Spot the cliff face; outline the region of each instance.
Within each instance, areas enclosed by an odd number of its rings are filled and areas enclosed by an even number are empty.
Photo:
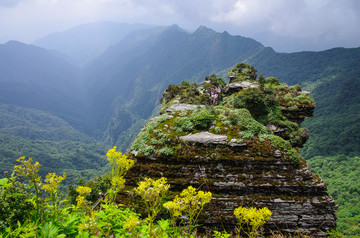
[[[309,135],[309,131],[298,126],[305,117],[310,117],[315,106],[314,101],[297,86],[290,87],[280,83],[275,77],[265,78],[261,75],[256,80],[256,70],[245,64],[239,64],[230,71],[230,83],[226,86],[223,81],[215,76],[207,77],[204,84],[198,85],[185,82],[178,86],[170,85],[164,93],[162,101],[162,110],[163,114],[150,120],[133,143],[129,156],[136,159],[135,167],[129,172],[128,184],[134,186],[143,177],[167,177],[173,192],[178,192],[190,185],[213,193],[213,200],[206,208],[199,222],[205,226],[225,227],[229,232],[235,229],[236,221],[233,211],[239,206],[268,207],[272,212],[271,220],[265,225],[265,235],[273,232],[298,233],[316,236],[325,236],[326,231],[336,226],[335,210],[336,206],[333,200],[327,193],[325,184],[318,176],[309,170],[304,160],[300,158],[298,150],[306,141]],[[212,92],[218,91],[218,99],[214,100],[210,98]]]

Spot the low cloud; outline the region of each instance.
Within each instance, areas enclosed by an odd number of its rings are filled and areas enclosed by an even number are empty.
[[[263,33],[295,38],[305,38],[340,42],[344,42],[344,46],[356,45],[360,35],[360,0],[299,0],[295,1],[281,0],[229,0],[225,1],[211,0],[196,0],[188,1],[166,0],[21,0],[0,0],[0,30],[2,34],[0,41],[18,38],[18,40],[30,41],[45,34],[63,30],[79,24],[103,20],[134,23],[139,22],[158,25],[170,25],[175,23],[188,30],[195,30],[199,25],[204,25],[221,32],[226,30],[233,34],[248,36],[254,36]]]
[[[9,8],[14,7],[19,4],[20,1],[21,3],[21,0],[1,0],[0,3],[0,8],[4,7]]]

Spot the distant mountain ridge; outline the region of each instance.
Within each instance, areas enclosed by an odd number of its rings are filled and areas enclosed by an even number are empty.
[[[39,47],[29,45],[14,41],[12,41],[0,46],[0,102],[20,106],[33,108],[50,112],[68,121],[74,125],[81,126],[79,122],[85,114],[82,108],[82,100],[79,79],[80,73],[79,68],[71,64],[52,52]]]
[[[95,167],[100,164],[105,165],[104,160],[101,156],[104,152],[104,145],[97,142],[85,133],[89,131],[85,121],[86,114],[79,82],[81,73],[79,68],[66,61],[56,53],[36,46],[24,44],[20,42],[12,41],[0,46],[0,159],[1,177],[5,170],[11,171],[16,159],[23,156],[33,157],[42,164],[41,174],[44,175],[48,172],[54,172],[61,173],[65,170],[68,174],[70,183],[74,183],[81,177],[89,178],[99,174],[99,169]]]
[[[94,59],[103,53],[107,48],[116,43],[129,33],[136,30],[152,28],[153,26],[142,24],[135,24],[119,23],[103,21],[102,21],[80,25],[65,31],[51,34],[34,41],[33,44],[44,48],[51,49],[61,52],[65,55],[69,56],[70,60],[76,64],[83,65]]]

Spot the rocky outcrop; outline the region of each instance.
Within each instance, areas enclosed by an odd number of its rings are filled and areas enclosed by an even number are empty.
[[[246,146],[246,143],[236,143],[236,139],[233,139],[228,142],[228,139],[226,135],[220,135],[207,132],[199,132],[201,133],[191,134],[184,136],[179,137],[180,140],[194,144],[200,144],[205,145],[212,144],[217,145],[215,144],[222,145],[229,145],[233,147],[234,146]]]
[[[284,114],[288,119],[289,120],[298,124],[301,124],[304,120],[305,118],[309,118],[313,116],[313,111],[314,113],[315,106],[300,106],[299,108],[293,109],[286,108],[286,107],[283,109],[282,110]]]
[[[190,185],[213,193],[214,198],[204,211],[206,215],[202,216],[200,221],[204,226],[217,227],[225,226],[228,231],[234,231],[236,220],[233,214],[234,209],[240,206],[268,207],[272,212],[272,217],[265,227],[267,234],[271,231],[277,231],[294,234],[299,233],[314,236],[325,236],[325,232],[336,225],[335,213],[336,209],[334,201],[327,193],[324,182],[317,176],[309,170],[304,161],[299,165],[292,165],[286,155],[270,147],[258,150],[255,144],[246,145],[235,147],[224,143],[220,144],[201,141],[201,143],[188,144],[184,141],[173,156],[139,157],[134,157],[137,161],[135,167],[130,171],[132,184],[136,184],[133,178],[138,178],[144,176],[155,177],[167,177],[173,192],[178,192]]]
[[[305,117],[311,117],[315,104],[309,96],[286,85],[281,85],[277,78],[262,79],[262,86],[253,78],[256,70],[243,64],[239,64],[230,73],[237,75],[234,84],[242,85],[224,96],[224,106],[209,106],[189,104],[179,104],[176,100],[186,101],[184,96],[197,91],[198,86],[182,84],[181,88],[173,85],[164,93],[163,108],[165,113],[151,120],[145,127],[134,142],[129,157],[136,160],[135,166],[128,172],[127,182],[133,187],[142,177],[167,177],[172,193],[178,193],[190,185],[199,189],[212,192],[213,198],[210,204],[206,207],[199,221],[205,227],[224,227],[230,232],[235,232],[236,219],[233,213],[234,209],[240,206],[268,207],[272,213],[271,220],[264,226],[265,236],[277,231],[283,234],[300,234],[315,237],[326,236],[326,231],[336,226],[336,206],[333,200],[328,194],[324,183],[321,178],[309,170],[304,160],[300,158],[297,149],[303,145],[309,136],[309,131],[298,126]],[[261,123],[256,120],[243,102],[247,102],[259,109],[253,113],[273,111],[272,119]],[[261,108],[262,104],[256,102],[271,102],[272,108]],[[254,92],[265,98],[249,97],[250,92]],[[238,82],[247,76],[251,81]],[[280,102],[271,101],[276,99]]]
[[[257,88],[260,86],[256,84],[250,82],[244,81],[245,82],[237,83],[229,83],[227,86],[227,88],[226,93],[231,94],[239,91],[243,89],[256,88]]]

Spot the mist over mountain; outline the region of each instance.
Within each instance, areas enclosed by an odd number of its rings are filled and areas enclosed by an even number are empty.
[[[339,46],[343,46],[342,42],[341,42],[332,35],[325,33],[316,37],[305,37],[287,36],[268,31],[265,31],[250,35],[250,37],[260,42],[266,46],[273,48],[277,52],[286,53],[290,53],[306,51],[322,51]],[[359,44],[354,44],[348,43],[346,47],[353,47]]]
[[[105,164],[99,153],[103,153],[104,147],[86,134],[89,130],[86,120],[87,112],[83,102],[84,98],[80,84],[81,69],[66,61],[58,53],[35,46],[15,41],[11,41],[0,46],[0,139],[1,143],[0,154],[1,158],[0,163],[2,171],[11,171],[16,159],[24,155],[36,158],[43,166],[41,174],[45,174],[49,171],[56,171],[60,173],[65,170],[70,175],[69,183],[75,182],[81,174],[87,178],[92,177],[97,174],[96,164]],[[86,152],[82,148],[86,148]]]
[[[34,41],[33,44],[48,49],[53,49],[69,57],[71,61],[78,65],[82,65],[94,59],[103,53],[107,48],[116,43],[129,33],[136,30],[152,28],[153,26],[142,24],[132,24],[101,21],[99,22],[91,23],[80,25],[65,31],[51,34]]]
[[[2,103],[38,109],[50,112],[68,121],[75,126],[82,127],[81,122],[84,116],[79,78],[80,74],[79,68],[66,61],[52,52],[36,46],[29,45],[14,41],[11,41],[3,45],[0,45],[0,102]]]

